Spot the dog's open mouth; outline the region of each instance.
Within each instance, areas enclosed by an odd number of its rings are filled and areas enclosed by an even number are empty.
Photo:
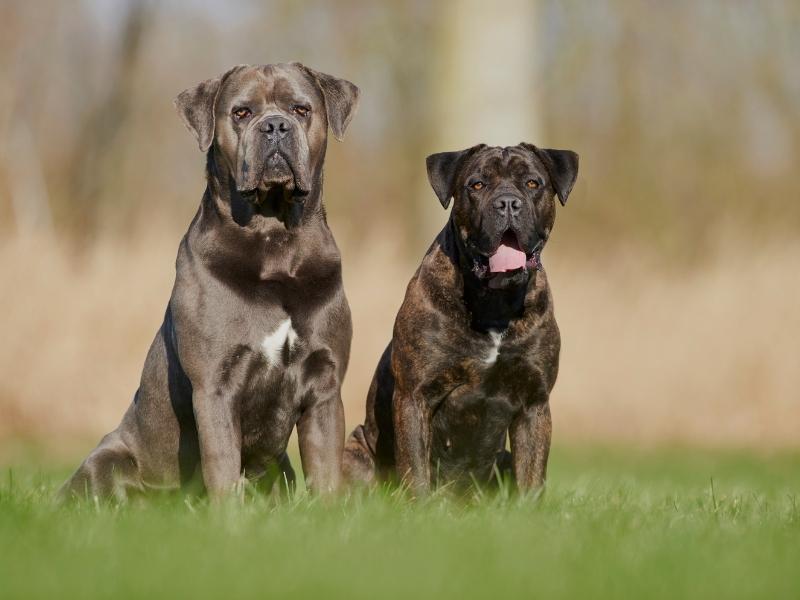
[[[541,245],[537,244],[532,252],[527,253],[523,250],[515,233],[509,229],[503,235],[497,248],[488,258],[482,257],[475,260],[474,272],[479,278],[487,280],[490,287],[507,287],[517,281],[527,280],[528,271],[537,270],[541,268],[540,257]]]
[[[513,272],[526,269],[537,270],[540,268],[540,258],[541,244],[537,244],[532,252],[526,253],[520,246],[517,235],[511,230],[507,230],[503,235],[496,251],[488,258],[488,270],[490,275]]]
[[[527,260],[526,254],[520,247],[516,234],[512,231],[508,230],[503,235],[496,251],[489,258],[489,272],[492,274],[509,272],[525,268]]]

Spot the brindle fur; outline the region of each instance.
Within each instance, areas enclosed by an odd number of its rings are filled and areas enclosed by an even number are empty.
[[[365,423],[354,430],[346,444],[343,465],[345,478],[352,483],[399,477],[419,496],[438,483],[461,485],[491,482],[496,469],[511,470],[519,490],[528,491],[544,485],[551,435],[549,397],[558,373],[560,338],[545,270],[538,268],[538,255],[554,226],[556,197],[565,203],[577,175],[577,155],[567,151],[546,150],[525,144],[507,148],[474,147],[462,152],[436,154],[428,158],[429,180],[445,208],[453,196],[456,201],[449,220],[432,244],[407,289],[406,295],[395,322],[393,337],[378,364],[367,398]],[[491,287],[482,266],[508,229],[512,229],[534,268],[495,277]],[[499,215],[495,205],[500,197],[514,197],[524,201],[517,215]],[[541,178],[541,188],[532,192],[524,183],[532,177]],[[479,193],[468,186],[476,178],[486,183]],[[510,458],[505,450],[506,436],[510,437]],[[497,337],[503,337],[498,352]]]

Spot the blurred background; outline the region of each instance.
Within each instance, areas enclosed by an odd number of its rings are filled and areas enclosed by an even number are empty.
[[[5,0],[0,14],[0,461],[35,446],[53,455],[78,456],[116,425],[136,389],[145,353],[162,319],[172,283],[176,250],[204,190],[204,158],[173,110],[172,99],[182,90],[235,64],[298,61],[355,82],[362,89],[362,103],[343,144],[330,140],[324,190],[330,223],[343,253],[345,286],[354,316],[353,355],[344,391],[349,428],[361,421],[370,374],[387,341],[408,280],[447,216],[427,185],[423,158],[433,152],[459,149],[481,142],[511,146],[521,141],[574,150],[582,157],[579,179],[544,254],[563,338],[561,373],[552,398],[556,444],[673,445],[733,447],[763,451],[800,446],[800,68],[800,4],[793,0],[760,2],[599,0],[594,2],[522,1],[267,1]]]

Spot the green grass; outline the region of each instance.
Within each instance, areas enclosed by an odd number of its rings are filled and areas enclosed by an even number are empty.
[[[276,505],[264,497],[248,495],[243,505],[214,511],[200,498],[169,497],[124,507],[83,505],[65,509],[52,506],[51,495],[67,472],[24,465],[6,470],[0,486],[0,597],[131,597],[162,596],[228,598],[251,596],[381,598],[453,597],[618,597],[675,598],[800,597],[800,455],[757,458],[743,454],[683,451],[633,452],[590,449],[555,451],[547,494],[538,503],[498,495],[465,502],[439,495],[416,505],[386,490],[323,503],[303,495]]]

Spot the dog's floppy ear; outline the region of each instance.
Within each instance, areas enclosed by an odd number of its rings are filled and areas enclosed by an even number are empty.
[[[328,123],[333,135],[338,141],[342,141],[346,130],[356,111],[359,101],[360,91],[358,87],[349,81],[316,71],[299,63],[292,63],[304,70],[315,80],[323,95],[325,103]]]
[[[215,78],[206,80],[180,93],[173,102],[184,125],[196,136],[201,151],[207,152],[214,138],[215,128],[215,114],[216,102],[223,82],[231,72],[239,67],[234,68]]]
[[[566,204],[567,199],[573,188],[578,174],[579,157],[575,152],[567,150],[547,149],[542,149],[527,143],[522,143],[521,146],[533,152],[544,164],[562,206]]]
[[[455,180],[458,172],[458,168],[462,161],[479,149],[485,147],[484,143],[465,150],[452,152],[445,152],[433,154],[426,158],[427,173],[430,184],[444,208],[448,208],[455,191]]]

